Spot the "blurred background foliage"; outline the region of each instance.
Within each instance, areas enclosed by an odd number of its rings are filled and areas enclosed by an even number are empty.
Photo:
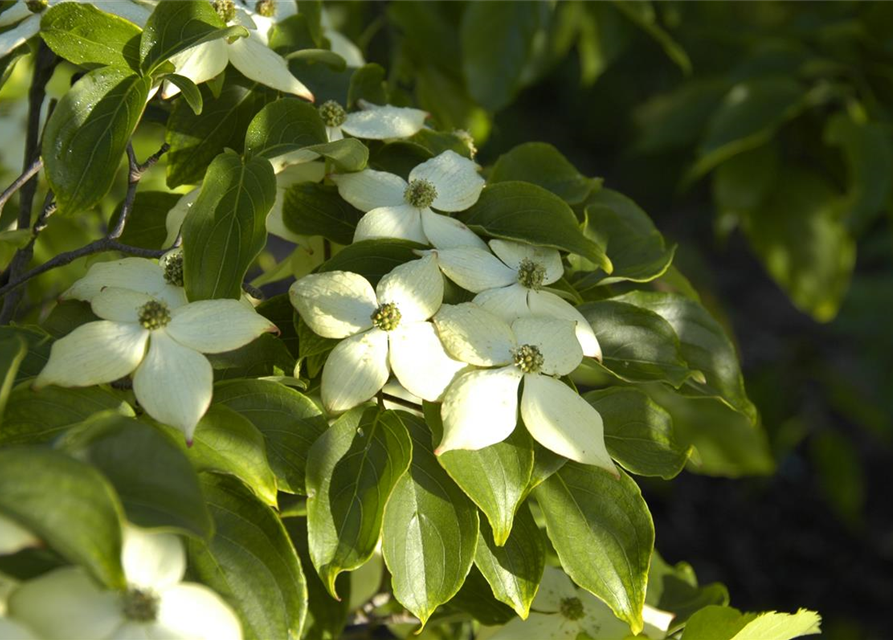
[[[533,140],[554,144],[584,176],[603,178],[605,187],[623,193],[648,213],[664,236],[648,239],[659,260],[675,251],[675,264],[653,285],[698,297],[737,340],[750,396],[760,412],[762,430],[716,401],[691,401],[659,389],[648,391],[672,416],[679,439],[697,446],[697,456],[673,483],[650,479],[643,487],[655,518],[658,550],[668,562],[690,561],[702,583],[725,582],[737,608],[751,610],[813,608],[823,613],[825,636],[834,640],[887,640],[890,636],[888,606],[893,600],[893,515],[886,489],[893,460],[893,85],[893,2],[566,2],[325,2],[328,21],[357,44],[368,61],[380,64],[394,103],[417,104],[430,112],[437,127],[469,131],[477,142],[479,163],[490,167],[513,146]],[[30,72],[28,57],[14,66],[0,93],[0,176],[6,184],[20,171]],[[102,221],[60,218],[41,235],[37,260],[86,244]],[[342,93],[350,76],[344,71],[295,59],[291,69],[323,100]],[[164,136],[168,114],[151,105],[134,141],[138,158],[150,155]],[[84,268],[78,263],[29,284],[30,300],[50,299]],[[63,95],[75,69],[61,64],[48,88],[50,97]],[[159,222],[175,199],[162,194],[143,203]],[[295,17],[281,33],[298,47],[309,35]],[[106,219],[123,197],[123,176],[101,206]],[[288,252],[273,238],[260,265],[269,268]],[[164,170],[148,173],[140,190],[166,190]],[[0,264],[6,263],[18,240],[0,232]],[[590,232],[612,221],[588,206]],[[635,205],[624,200],[611,203],[637,216]],[[34,306],[28,317],[45,317],[50,307]],[[16,208],[8,205],[0,222],[4,230]]]

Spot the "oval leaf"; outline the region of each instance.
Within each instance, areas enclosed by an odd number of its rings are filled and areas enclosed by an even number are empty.
[[[520,181],[532,183],[542,187],[555,194],[571,205],[582,203],[592,191],[600,186],[601,180],[584,177],[553,145],[539,142],[521,144],[499,157],[488,178],[490,183],[513,181]]]
[[[75,3],[65,3],[51,7],[41,18],[40,35],[49,47],[59,56],[75,64],[88,67],[112,65],[137,71],[139,67],[139,43],[141,31],[137,26],[127,20],[100,10],[91,5]]]
[[[252,120],[247,130],[245,142],[245,151],[248,156],[260,155],[268,159],[298,150],[311,145],[323,144],[328,142],[325,126],[315,107],[301,100],[294,98],[283,98],[265,106]]]

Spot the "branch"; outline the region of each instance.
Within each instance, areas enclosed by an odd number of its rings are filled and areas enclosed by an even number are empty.
[[[115,226],[108,234],[108,238],[115,239],[119,238],[122,234],[134,202],[137,186],[141,178],[143,173],[157,163],[161,156],[169,150],[170,144],[164,143],[160,149],[141,164],[136,159],[132,144],[128,143],[127,150],[127,154],[129,162],[128,185],[127,191],[120,215]]]
[[[39,172],[43,165],[42,159],[40,157],[25,169],[21,175],[0,195],[0,212],[11,197],[29,181],[34,176]]]

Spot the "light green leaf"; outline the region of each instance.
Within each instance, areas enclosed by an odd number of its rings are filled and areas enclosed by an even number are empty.
[[[382,546],[384,558],[391,575],[394,597],[425,624],[438,606],[450,600],[460,589],[473,563],[478,534],[478,513],[475,507],[439,466],[432,451],[430,432],[422,420],[406,412],[395,412],[412,436],[413,457],[409,471],[400,478],[385,508]]]
[[[213,403],[223,405],[239,413],[250,421],[264,435],[269,463],[277,478],[279,490],[297,494],[305,494],[305,471],[310,449],[315,440],[328,429],[328,424],[320,409],[308,398],[295,390],[273,382],[258,380],[234,380],[215,385]]]
[[[265,222],[276,196],[276,182],[272,167],[264,158],[254,158],[244,163],[238,155],[230,152],[219,155],[209,167],[199,195],[182,227],[184,264],[184,285],[190,301],[217,298],[240,298],[245,273],[265,245],[267,235]]]
[[[736,609],[728,607],[710,606],[693,615],[686,626],[681,640],[792,640],[803,636],[820,634],[821,618],[817,613],[803,609],[794,614],[772,612],[743,614]]]
[[[316,153],[331,162],[335,171],[343,173],[360,171],[366,167],[369,155],[368,147],[356,138],[346,138],[337,141],[307,146],[306,150]]]
[[[532,142],[519,145],[500,157],[491,171],[488,180],[491,184],[508,181],[522,181],[538,185],[560,197],[570,205],[582,203],[592,191],[600,187],[602,180],[584,177],[554,146],[546,143]]]
[[[690,452],[676,441],[671,417],[664,409],[655,403],[645,394],[635,389],[616,387],[603,390],[586,392],[583,396],[599,413],[603,419],[605,444],[611,456],[631,473],[647,476],[656,476],[666,479],[674,478],[684,467]]]
[[[312,183],[299,183],[291,187],[286,191],[283,207],[282,217],[285,225],[290,231],[302,235],[320,235],[338,244],[351,245],[357,224],[363,213],[352,206],[340,197],[335,187]]]
[[[496,598],[512,607],[519,616],[526,619],[543,575],[546,554],[544,541],[528,506],[522,505],[517,513],[515,526],[512,533],[503,546],[497,546],[492,535],[492,531],[486,521],[481,521],[479,537],[475,557],[475,563],[490,585]]]
[[[75,3],[64,3],[52,7],[42,15],[40,34],[48,46],[59,56],[77,65],[89,67],[110,65],[139,71],[139,43],[141,30],[129,21],[98,9],[91,5]]]
[[[200,580],[219,593],[240,614],[245,640],[262,640],[273,638],[296,640],[300,639],[307,607],[307,589],[297,554],[277,513],[260,501],[233,477],[204,473],[200,475],[204,494],[215,524],[215,536],[207,543],[190,539],[188,543],[190,566]]]
[[[28,351],[28,344],[22,336],[12,335],[11,337],[0,339],[0,376],[0,426],[3,426],[3,416],[6,405],[13,387],[18,370]],[[0,434],[0,440],[4,430]]]
[[[735,348],[725,330],[701,304],[678,294],[636,291],[614,298],[613,300],[645,308],[658,314],[672,326],[679,339],[682,356],[691,368],[703,373],[703,382],[696,377],[688,379],[685,386],[680,389],[680,393],[697,397],[714,397],[746,416],[755,425],[758,421],[757,409],[747,396]]]
[[[464,214],[466,224],[478,227],[491,236],[550,247],[584,256],[609,273],[614,269],[602,246],[584,235],[572,210],[562,199],[539,186],[523,182],[499,182],[484,189],[477,203]]]
[[[326,128],[314,106],[296,98],[283,98],[267,105],[254,116],[247,130],[245,142],[245,152],[248,157],[259,155],[268,159],[313,145],[327,143]]]
[[[604,354],[601,365],[593,361],[586,362],[591,366],[606,369],[620,379],[630,382],[664,381],[677,388],[693,375],[682,355],[682,348],[673,326],[657,313],[617,298],[586,303],[577,308],[592,326]]]
[[[377,408],[359,408],[342,416],[319,438],[311,449],[307,467],[307,502],[309,547],[313,563],[330,594],[336,598],[335,581],[340,572],[354,570],[369,560],[380,540],[384,508],[398,480],[408,469],[412,456],[412,442],[401,419],[393,412],[379,412]]]
[[[96,415],[68,433],[59,444],[60,448],[99,469],[111,483],[120,497],[128,520],[139,526],[150,528],[159,527],[174,528],[191,535],[208,538],[212,534],[213,526],[199,487],[197,474],[178,444],[183,434],[170,435],[155,427],[109,411]]]
[[[616,616],[629,624],[634,633],[640,632],[644,625],[642,616],[648,572],[654,543],[654,531],[651,516],[636,483],[621,471],[619,480],[600,468],[569,462],[533,491],[544,516],[548,534],[564,569],[573,580],[608,604]]]
[[[123,68],[108,66],[91,71],[79,80],[61,99],[49,119],[43,136],[42,153],[48,181],[54,192],[60,212],[72,214],[90,209],[104,197],[112,185],[127,144],[141,116],[152,81]]]
[[[165,76],[163,79],[170,82],[179,88],[186,102],[192,110],[195,115],[200,115],[203,109],[203,100],[201,92],[194,82],[188,77],[172,73]]]
[[[357,273],[365,277],[374,285],[386,274],[401,264],[418,258],[414,251],[425,247],[417,243],[405,240],[393,239],[371,239],[361,241],[346,247],[320,266],[318,272],[339,271],[349,271]]]
[[[4,231],[0,231],[0,243],[5,244],[14,249],[19,249],[25,247],[31,240],[33,236],[31,228],[26,228],[22,229],[8,229]]]
[[[121,527],[122,509],[112,487],[96,469],[62,453],[42,448],[17,448],[0,449],[0,514],[13,519],[45,541],[47,545],[71,562],[86,567],[101,583],[114,588],[124,588],[126,583],[121,563]]]

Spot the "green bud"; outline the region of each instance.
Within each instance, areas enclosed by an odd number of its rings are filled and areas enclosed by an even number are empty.
[[[276,4],[274,0],[257,0],[255,7],[255,11],[262,16],[269,18],[275,17],[276,11]]]
[[[182,251],[178,251],[166,255],[162,262],[162,267],[164,271],[164,277],[165,281],[172,285],[181,287],[184,286],[183,261],[183,256]]]
[[[48,4],[48,0],[26,0],[25,4],[30,11],[35,14],[43,12],[47,8]]]
[[[520,347],[513,352],[514,364],[525,373],[539,373],[544,363],[544,358],[539,348],[533,345],[525,344]]]
[[[233,0],[214,0],[213,7],[223,21],[228,23],[235,18],[236,12],[235,4]]]
[[[168,306],[163,302],[155,300],[151,300],[139,308],[138,313],[138,321],[144,328],[151,331],[159,329],[169,324],[171,317]]]
[[[561,600],[559,612],[566,619],[573,621],[581,619],[584,615],[584,609],[581,600],[575,597],[570,598],[565,598]]]
[[[127,619],[137,622],[151,622],[157,619],[159,608],[159,597],[151,591],[137,588],[132,588],[127,590],[123,596],[122,608],[124,614]]]
[[[434,185],[429,181],[425,179],[415,179],[410,182],[404,193],[404,197],[405,201],[414,207],[419,209],[423,209],[429,207],[437,197],[437,191]]]
[[[372,314],[371,319],[374,326],[384,331],[392,331],[398,327],[402,316],[397,306],[393,303],[384,303]]]
[[[328,127],[339,127],[345,122],[347,115],[343,107],[337,101],[330,100],[325,102],[318,107],[319,114],[324,123]]]
[[[541,288],[545,279],[546,273],[545,267],[541,264],[525,258],[521,262],[518,269],[518,282],[526,288],[536,290]]]

